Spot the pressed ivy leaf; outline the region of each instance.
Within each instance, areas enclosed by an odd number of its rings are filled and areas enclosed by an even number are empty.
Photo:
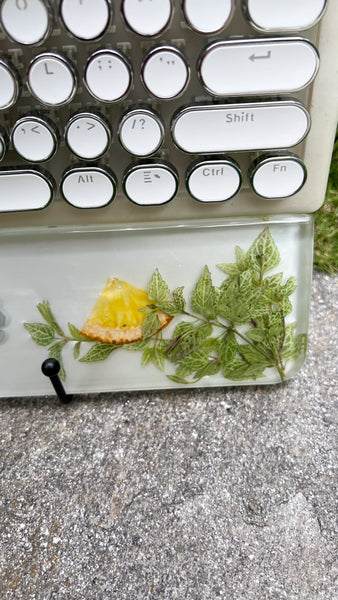
[[[218,311],[220,315],[236,325],[242,325],[247,323],[258,316],[266,312],[266,306],[260,302],[261,298],[262,290],[255,285],[252,279],[252,275],[249,271],[245,271],[239,276],[235,278],[226,286],[221,291],[218,304]]]
[[[102,361],[109,357],[111,353],[120,346],[102,343],[95,343],[85,355],[81,358],[79,362],[89,362],[87,363]]]
[[[62,358],[62,351],[64,347],[65,343],[65,342],[61,341],[63,342],[58,342],[49,347],[49,357],[54,359],[58,361],[60,365],[59,377],[64,381],[66,378],[66,374]]]
[[[47,300],[38,304],[37,307],[40,313],[43,318],[53,329],[58,335],[64,336],[63,330],[62,329],[56,320],[56,319],[51,309],[50,304]]]
[[[41,323],[24,323],[24,328],[28,331],[35,343],[41,346],[47,346],[52,343],[55,338],[55,331],[50,325]]]
[[[174,331],[173,337],[174,339],[178,337],[184,333],[194,330],[194,326],[193,322],[189,321],[181,321],[176,327]]]
[[[251,365],[255,365],[259,366],[264,365],[265,367],[269,366],[273,366],[270,359],[262,352],[260,352],[258,347],[256,348],[252,346],[248,345],[239,345],[238,351],[245,360]]]
[[[76,361],[78,359],[80,354],[80,350],[81,342],[79,341],[75,343],[73,350],[73,356]]]
[[[283,295],[288,296],[290,296],[296,289],[296,278],[294,277],[290,277],[286,282],[282,288],[282,291]]]
[[[218,348],[218,352],[219,358],[223,367],[232,361],[236,355],[239,345],[233,331],[229,331],[225,336],[225,337],[219,340]]]
[[[212,284],[211,274],[207,266],[205,266],[201,275],[196,285],[192,295],[191,302],[192,309],[199,314],[203,315],[207,318],[213,318],[215,315],[215,307],[214,288]]]
[[[125,350],[132,351],[142,351],[148,348],[150,341],[149,337],[148,339],[137,342],[125,344],[123,347]]]
[[[149,338],[155,334],[160,328],[161,330],[161,324],[157,311],[153,311],[147,315],[142,323],[142,338],[145,339]]]
[[[194,375],[195,379],[195,381],[199,381],[203,377],[216,375],[220,370],[221,368],[221,364],[219,360],[217,359],[210,359],[201,367],[197,370],[196,371]]]
[[[170,316],[177,316],[181,314],[182,312],[181,310],[177,308],[176,304],[172,302],[165,302],[160,305],[161,310]]]
[[[170,360],[177,362],[196,351],[202,346],[205,340],[212,332],[212,326],[207,324],[202,324],[181,334],[174,342],[174,343],[168,346],[166,353]]]
[[[142,358],[142,366],[145,366],[149,364],[152,360],[152,348],[147,348],[143,351]]]
[[[220,270],[230,276],[234,276],[238,275],[243,271],[237,263],[220,263],[216,265]]]
[[[91,339],[86,337],[82,335],[80,330],[72,324],[70,323],[68,323],[68,327],[73,340],[80,341],[92,341]]]
[[[176,383],[181,384],[187,384],[189,383],[184,377],[176,375],[170,375],[169,374],[168,379]]]
[[[152,350],[152,354],[151,359],[157,368],[163,372],[164,371],[165,363],[165,357],[166,359],[164,352],[162,351],[158,348],[153,348]]]
[[[209,354],[205,350],[201,349],[197,351],[192,353],[188,356],[179,361],[179,365],[180,367],[188,369],[191,373],[203,367],[209,360]]]
[[[184,287],[182,286],[177,288],[173,291],[173,300],[176,307],[180,312],[184,311],[186,306],[186,302],[183,296],[183,293]]]
[[[280,262],[280,255],[277,247],[271,235],[269,228],[267,226],[259,235],[253,243],[247,253],[249,265],[254,269],[260,273],[264,273],[278,266]]]
[[[291,313],[292,311],[292,304],[289,298],[288,297],[284,297],[281,304],[281,310],[284,317]]]
[[[154,302],[158,305],[160,305],[168,301],[170,297],[170,291],[167,285],[158,270],[157,268],[152,276],[147,290],[147,294],[150,300]]]
[[[267,330],[256,328],[254,328],[249,330],[246,334],[247,337],[253,340],[253,341],[260,342],[266,339],[267,334]]]
[[[258,365],[249,365],[246,361],[235,358],[227,367],[223,369],[224,376],[228,379],[234,381],[242,381],[246,379],[252,379],[256,380],[258,378],[264,376],[264,372],[265,366],[260,364]]]

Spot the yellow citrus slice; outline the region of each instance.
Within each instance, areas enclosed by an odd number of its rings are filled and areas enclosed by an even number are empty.
[[[139,310],[145,307],[152,304],[145,291],[117,278],[109,278],[85,324],[81,332],[81,334],[91,339],[107,343],[119,344],[135,342],[142,340],[142,325],[147,313]],[[161,325],[160,329],[164,328],[173,318],[161,311],[157,311]]]

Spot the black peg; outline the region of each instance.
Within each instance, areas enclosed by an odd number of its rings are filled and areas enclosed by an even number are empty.
[[[56,359],[52,358],[48,358],[41,364],[41,369],[44,375],[50,378],[51,382],[58,397],[62,403],[69,403],[71,400],[71,396],[67,395],[64,388],[62,383],[58,374],[60,370],[60,363]]]

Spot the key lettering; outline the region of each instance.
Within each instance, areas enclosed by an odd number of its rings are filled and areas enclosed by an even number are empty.
[[[286,165],[276,164],[274,164],[273,167],[273,172],[286,172],[287,170],[287,169]]]
[[[23,11],[27,9],[28,8],[28,4],[27,0],[16,0],[16,8],[21,11]]]
[[[255,117],[254,113],[252,113],[243,111],[239,113],[230,113],[226,115],[226,122],[229,123],[243,123],[254,122],[254,117]]]

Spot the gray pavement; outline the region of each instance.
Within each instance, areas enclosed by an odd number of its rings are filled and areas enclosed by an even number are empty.
[[[308,360],[300,373],[288,383],[277,386],[123,394],[78,396],[70,406],[62,406],[53,398],[0,400],[1,435],[0,480],[0,599],[67,600],[175,600],[338,600],[337,446],[337,327],[338,279],[315,272]]]

